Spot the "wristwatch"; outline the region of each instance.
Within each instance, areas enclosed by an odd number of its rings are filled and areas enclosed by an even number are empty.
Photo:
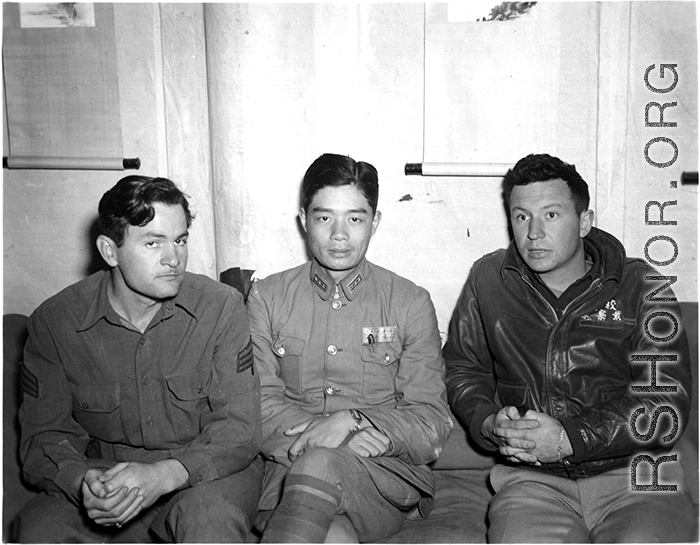
[[[361,428],[363,420],[362,414],[357,410],[355,409],[349,409],[350,413],[354,421],[354,424],[352,430],[351,430],[353,433],[359,431]]]

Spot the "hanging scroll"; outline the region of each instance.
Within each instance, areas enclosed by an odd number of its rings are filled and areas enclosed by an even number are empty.
[[[65,3],[5,3],[4,8],[3,54],[10,156],[42,158],[119,158],[123,156],[113,9],[111,4]]]

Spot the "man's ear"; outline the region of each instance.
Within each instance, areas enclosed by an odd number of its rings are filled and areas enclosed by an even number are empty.
[[[585,238],[590,232],[593,226],[594,216],[594,211],[589,209],[581,213],[580,218],[580,238]]]
[[[304,231],[305,232],[307,232],[306,217],[306,213],[304,209],[305,208],[301,208],[299,214],[299,220]]]
[[[372,223],[372,235],[374,235],[378,227],[381,220],[382,215],[380,211],[376,211],[373,218]]]
[[[98,235],[96,242],[97,249],[104,260],[110,267],[114,267],[118,265],[117,250],[116,244],[108,237],[104,235]]]

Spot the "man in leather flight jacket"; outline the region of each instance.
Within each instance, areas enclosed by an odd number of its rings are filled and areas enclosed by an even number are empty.
[[[545,154],[525,156],[504,176],[503,189],[514,237],[509,247],[486,255],[474,264],[456,307],[443,353],[446,362],[448,397],[454,412],[468,427],[470,435],[480,446],[503,455],[490,474],[496,493],[489,510],[489,542],[566,542],[685,541],[697,538],[692,510],[681,484],[676,492],[632,491],[631,478],[636,470],[638,483],[650,483],[641,476],[644,462],[630,472],[634,455],[644,453],[658,460],[661,448],[672,449],[687,423],[691,392],[690,358],[678,306],[669,288],[655,302],[646,296],[662,285],[647,278],[659,275],[642,260],[627,258],[622,244],[610,234],[593,227],[587,185],[572,165]],[[653,479],[670,480],[679,463],[667,463]],[[634,391],[633,386],[653,386],[645,392]],[[656,311],[666,313],[649,320]]]

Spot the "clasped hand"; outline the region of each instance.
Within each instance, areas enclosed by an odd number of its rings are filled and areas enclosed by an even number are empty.
[[[561,428],[561,422],[544,413],[530,410],[521,416],[517,408],[513,406],[508,406],[484,420],[481,433],[499,447],[499,452],[512,462],[517,463],[529,463],[535,465],[557,461],[560,455],[559,448],[559,435]],[[564,434],[561,456],[567,456],[572,453],[568,437]]]
[[[376,457],[381,456],[387,452],[391,443],[390,439],[386,434],[370,425],[352,433],[354,421],[349,412],[340,410],[326,417],[319,417],[308,420],[285,431],[286,436],[298,436],[289,449],[288,454],[289,459],[293,462],[307,450],[317,447],[335,448],[345,446],[362,457]]]
[[[115,525],[120,526],[130,521],[143,509],[151,506],[160,496],[177,488],[187,480],[187,470],[177,460],[166,460],[152,464],[131,462],[119,463],[107,470],[91,469],[86,472],[81,485],[84,506],[89,517],[97,523],[106,526]]]

